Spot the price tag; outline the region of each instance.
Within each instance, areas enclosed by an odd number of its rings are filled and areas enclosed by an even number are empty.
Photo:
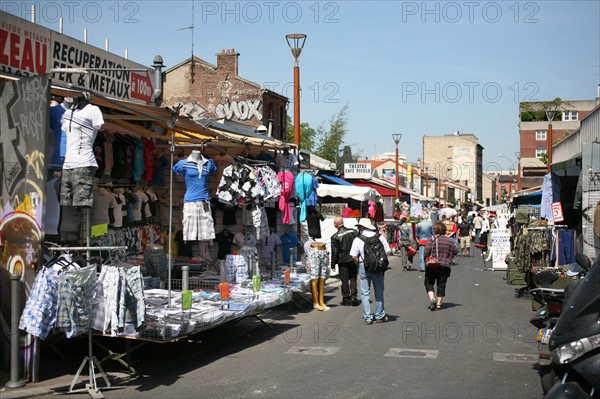
[[[102,224],[98,225],[95,225],[91,227],[91,237],[98,237],[106,235],[108,232],[108,224]]]
[[[192,290],[182,291],[182,310],[187,310],[192,308]]]
[[[551,204],[554,222],[563,222],[564,220],[563,211],[562,207],[561,202],[555,202]]]

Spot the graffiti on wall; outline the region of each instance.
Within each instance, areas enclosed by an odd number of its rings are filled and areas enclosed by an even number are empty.
[[[35,278],[35,272],[41,261],[41,248],[43,237],[43,220],[45,189],[45,147],[49,114],[49,82],[43,75],[0,84],[0,167],[0,235],[2,239],[0,250],[0,317],[6,321],[10,320],[10,274],[18,275],[23,286],[21,302],[22,306]]]

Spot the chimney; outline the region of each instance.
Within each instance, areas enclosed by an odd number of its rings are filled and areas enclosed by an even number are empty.
[[[597,93],[596,100],[600,100],[600,83],[597,87]]]
[[[224,49],[219,53],[216,54],[217,58],[217,69],[223,72],[223,71],[233,73],[236,78],[238,75],[238,58],[240,54],[235,51],[232,47],[231,49]]]

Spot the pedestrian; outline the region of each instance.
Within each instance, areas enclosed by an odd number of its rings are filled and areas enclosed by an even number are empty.
[[[365,324],[369,325],[373,324],[373,318],[377,323],[388,322],[388,316],[385,312],[384,305],[384,272],[380,272],[372,273],[365,270],[364,259],[364,241],[359,237],[368,238],[377,235],[376,228],[368,218],[361,218],[356,226],[358,230],[359,234],[353,241],[350,253],[355,263],[358,267],[358,271],[360,279],[361,296],[361,300],[363,307],[363,316]],[[371,282],[373,286],[375,299],[375,311],[374,315],[371,314],[370,301],[370,290]],[[383,245],[386,255],[391,251],[389,245],[383,236],[379,234],[379,239]]]
[[[433,228],[433,224],[428,220],[428,216],[425,212],[421,215],[421,219],[416,228],[416,233],[419,247],[420,257],[419,268],[420,272],[425,272],[425,259],[424,254],[425,246],[427,242],[434,234]]]
[[[400,240],[400,248],[399,252],[400,262],[402,266],[404,271],[412,271],[412,264],[413,256],[409,255],[408,246],[413,245],[412,235],[412,231],[410,227],[407,222],[407,218],[403,216],[400,220],[399,230]]]
[[[474,236],[475,243],[479,243],[480,235],[482,231],[483,223],[483,219],[478,213],[473,219],[473,226],[475,233],[475,238]]]
[[[434,236],[427,243],[424,253],[424,257],[434,256],[438,262],[436,267],[427,266],[425,274],[425,279],[424,283],[430,303],[428,307],[432,311],[441,310],[443,299],[446,294],[445,290],[447,280],[451,273],[451,266],[453,259],[458,254],[458,247],[451,238],[446,235],[446,226],[442,223],[436,223],[434,226]],[[434,291],[434,286],[437,286],[437,300]]]
[[[359,233],[354,229],[346,228],[342,217],[338,216],[334,218],[334,226],[338,231],[331,236],[331,264],[333,268],[336,264],[341,281],[342,306],[358,306],[360,302],[358,300],[357,283],[358,267],[350,255],[350,251],[353,242]]]
[[[470,256],[470,251],[471,237],[473,229],[473,225],[464,218],[463,221],[457,225],[458,234],[460,239],[460,247],[462,256]]]

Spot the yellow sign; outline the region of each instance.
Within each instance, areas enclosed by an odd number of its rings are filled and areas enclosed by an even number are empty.
[[[182,291],[182,310],[192,309],[192,290]]]
[[[108,224],[104,223],[106,224],[95,225],[91,227],[91,237],[98,237],[106,235],[108,232]]]
[[[407,165],[407,179],[408,183],[411,183],[412,181],[412,165],[408,164],[410,165]]]

